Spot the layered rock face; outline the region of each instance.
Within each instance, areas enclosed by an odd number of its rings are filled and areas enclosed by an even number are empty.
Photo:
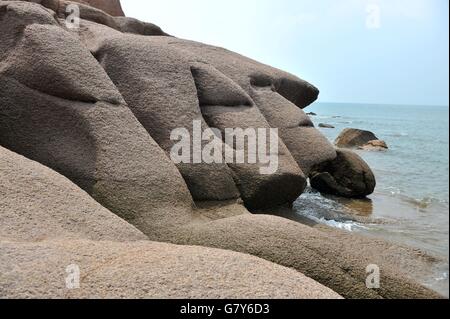
[[[8,272],[7,296],[22,296],[31,290],[29,297],[63,296],[64,289],[56,284],[57,265],[65,263],[74,251],[84,252],[79,262],[90,270],[115,255],[125,256],[94,278],[107,278],[106,282],[117,282],[117,290],[104,288],[96,279],[88,282],[89,289],[80,293],[80,297],[117,296],[145,297],[145,286],[156,278],[164,278],[161,290],[171,297],[264,297],[273,292],[273,297],[296,297],[309,296],[304,288],[311,286],[315,297],[339,297],[318,283],[322,283],[346,298],[383,298],[438,297],[434,293],[410,280],[398,269],[387,251],[407,251],[390,244],[378,243],[371,246],[362,237],[336,245],[336,235],[278,217],[253,215],[244,208],[257,209],[290,204],[303,192],[307,178],[319,165],[337,160],[336,150],[313,126],[303,109],[317,98],[318,90],[310,84],[294,76],[223,49],[168,36],[157,26],[124,17],[114,17],[89,5],[80,5],[80,29],[66,29],[66,1],[39,0],[35,1],[0,1],[0,146],[40,163],[30,165],[27,160],[3,149],[2,184],[1,211],[2,272],[18,262],[24,271]],[[261,174],[260,170],[267,164],[259,160],[254,163],[174,163],[169,156],[175,143],[170,133],[182,127],[192,136],[196,122],[201,129],[216,129],[217,136],[228,128],[263,129],[278,128],[278,170],[273,174]],[[375,262],[383,269],[383,289],[377,291],[366,288],[366,266]],[[39,262],[39,269],[52,269],[44,287],[39,289],[40,282],[27,283],[34,273],[32,260],[39,254],[44,256]],[[196,271],[210,279],[212,268],[225,280],[215,289],[203,289],[209,283],[193,275]],[[208,248],[178,248],[165,244],[152,243],[147,240],[225,249],[229,252],[212,250]],[[222,152],[227,141],[215,137],[214,142]],[[171,262],[149,270],[148,265],[166,259]],[[349,170],[345,176],[353,180],[361,171]],[[234,154],[243,149],[239,145],[228,145]],[[199,287],[189,292],[193,280],[200,280]],[[179,291],[167,282],[182,283]],[[199,265],[206,257],[215,256],[212,261]],[[31,220],[39,229],[26,224]],[[212,204],[212,209],[197,209]],[[239,275],[235,269],[248,270]],[[268,139],[262,145],[270,149]],[[131,277],[123,277],[124,268]],[[150,296],[160,296],[155,289]],[[16,163],[23,164],[10,171]],[[73,244],[65,239],[77,239]],[[134,292],[128,287],[140,287]]]

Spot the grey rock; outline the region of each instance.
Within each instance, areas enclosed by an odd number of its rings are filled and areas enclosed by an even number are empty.
[[[0,1],[0,19],[0,144],[58,171],[82,187],[98,202],[133,225],[153,240],[203,247],[176,249],[162,244],[151,254],[153,244],[115,243],[87,239],[80,242],[53,240],[27,244],[2,241],[1,273],[9,279],[0,291],[7,291],[8,296],[61,296],[61,274],[68,276],[58,265],[72,262],[73,252],[81,252],[78,261],[88,269],[88,289],[80,292],[81,296],[143,297],[148,296],[185,296],[189,287],[193,297],[216,296],[265,296],[269,290],[276,296],[298,297],[310,285],[294,274],[302,273],[350,298],[436,298],[436,294],[408,279],[389,252],[403,252],[402,260],[413,260],[410,250],[357,237],[345,238],[343,234],[319,230],[277,217],[252,215],[236,202],[241,195],[249,207],[273,205],[291,202],[303,191],[306,173],[312,167],[336,158],[336,152],[327,140],[314,128],[302,109],[317,99],[318,89],[296,77],[223,49],[167,36],[142,36],[122,33],[141,28],[126,23],[88,6],[82,6],[82,29],[69,34],[59,23],[65,16],[61,2],[57,12],[41,5],[17,1]],[[280,128],[280,171],[272,176],[261,176],[258,171],[261,165],[174,165],[167,156],[173,144],[168,136],[173,128],[191,127],[193,120],[199,120],[204,127]],[[376,291],[367,289],[365,267],[375,261],[383,270],[383,289]],[[206,247],[220,248],[253,255],[295,270],[287,272],[271,263],[245,262],[250,257],[226,253],[214,260],[221,266],[207,262],[216,254]],[[108,236],[98,231],[77,232],[75,213],[69,212],[70,224],[55,234],[63,236]],[[190,190],[196,200],[218,201],[217,207],[194,209]],[[9,229],[19,228],[18,233],[33,238],[41,236],[17,225],[10,218]],[[231,278],[232,284],[224,279],[218,287],[211,287],[211,269],[222,278]],[[157,281],[157,290],[146,291],[145,285]],[[52,272],[42,280],[42,268]],[[192,289],[192,282],[199,278],[198,289]],[[319,295],[330,296],[329,291],[321,291]],[[22,272],[12,267],[21,264]],[[264,275],[273,283],[267,286]],[[268,274],[267,266],[277,272]],[[105,218],[108,226],[114,220]],[[14,202],[10,206],[23,207]],[[177,251],[169,256],[171,248]]]
[[[97,203],[87,194],[63,176],[40,164],[0,147],[0,270],[2,277],[0,284],[0,298],[204,298],[341,298],[338,294],[310,279],[298,272],[252,256],[227,251],[197,247],[178,246],[148,241],[144,234]],[[77,266],[80,272],[80,288],[71,290],[66,284],[68,266]]]
[[[203,130],[212,127],[223,131],[227,128],[270,128],[269,124],[256,106],[252,104],[249,95],[231,79],[208,63],[199,63],[194,51],[190,53],[183,47],[190,42],[167,37],[150,37],[143,39],[139,36],[110,33],[106,35],[97,25],[86,23],[92,36],[85,38],[86,43],[95,49],[94,54],[123,95],[132,111],[150,134],[166,152],[170,153],[175,142],[170,139],[170,131],[179,128],[187,128],[192,136],[193,121],[201,121]],[[283,143],[279,141],[281,151],[279,159],[279,170],[273,175],[260,175],[260,168],[266,166],[261,163],[251,164],[192,164],[186,163],[177,165],[186,181],[195,200],[226,200],[242,196],[246,205],[251,208],[291,203],[301,194],[305,185],[305,177]]]
[[[125,16],[125,15],[121,6],[120,0],[72,0],[73,2],[77,2],[99,9],[112,16]]]
[[[342,299],[339,295],[296,271],[252,256],[221,250],[198,247],[179,246],[145,241],[126,243],[76,240],[30,243],[0,242],[0,271],[2,275],[0,297],[5,298],[112,299],[232,299],[275,298],[298,299]],[[81,279],[79,289],[67,289],[66,279],[71,274],[65,271],[67,266],[78,267]]]

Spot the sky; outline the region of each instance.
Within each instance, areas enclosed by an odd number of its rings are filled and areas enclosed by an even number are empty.
[[[120,0],[126,15],[159,25],[163,30],[174,36],[224,47],[265,63],[292,73],[317,86],[321,90],[320,102],[425,105],[449,105],[449,0],[227,0],[148,0],[144,1],[130,0]]]

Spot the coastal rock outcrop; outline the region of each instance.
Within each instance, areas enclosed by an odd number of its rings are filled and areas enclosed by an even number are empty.
[[[248,255],[210,248],[182,246],[146,241],[132,242],[109,242],[78,240],[43,241],[33,243],[15,242],[0,242],[0,254],[9,258],[0,258],[0,271],[2,275],[0,298],[28,298],[119,299],[261,299],[283,298],[290,299],[343,299],[337,293],[294,270]],[[79,289],[68,289],[66,281],[71,272],[80,270]]]
[[[333,129],[336,127],[332,125],[331,124],[321,123],[320,123],[318,126],[321,128]]]
[[[339,135],[335,141],[335,146],[342,148],[358,148],[366,150],[383,149],[387,149],[388,147],[386,143],[378,138],[375,134],[369,131],[351,128],[347,128]]]
[[[70,0],[72,1],[82,3],[101,10],[107,13],[112,16],[125,16],[125,15],[121,6],[120,0]]]
[[[117,241],[131,241],[145,240],[148,238],[133,226],[109,211],[98,203],[82,190],[65,177],[38,163],[0,147],[0,240],[31,242],[64,239],[68,240]]]
[[[175,226],[184,225],[191,220],[193,201],[184,181],[177,168],[139,122],[128,107],[121,95],[92,54],[80,42],[78,38],[59,25],[52,12],[37,4],[20,1],[0,1],[0,65],[0,145],[49,167],[69,178],[101,204],[126,220],[133,220],[148,231],[156,233],[171,224]],[[158,218],[145,218],[149,211],[158,211]],[[172,218],[169,214],[175,214],[178,218]]]
[[[360,156],[350,150],[338,149],[336,159],[317,166],[313,169],[310,176],[311,186],[321,192],[345,197],[358,198],[368,196],[374,192],[376,185],[376,180],[372,171],[365,161],[362,160]]]

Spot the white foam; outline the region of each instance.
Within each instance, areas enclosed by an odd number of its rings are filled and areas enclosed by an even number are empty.
[[[355,222],[349,221],[344,222],[340,222],[335,220],[328,220],[324,218],[318,218],[314,216],[307,216],[307,218],[309,218],[314,221],[318,223],[326,225],[330,227],[339,229],[344,230],[349,232],[353,232],[356,229],[367,229],[367,227],[365,227]]]

